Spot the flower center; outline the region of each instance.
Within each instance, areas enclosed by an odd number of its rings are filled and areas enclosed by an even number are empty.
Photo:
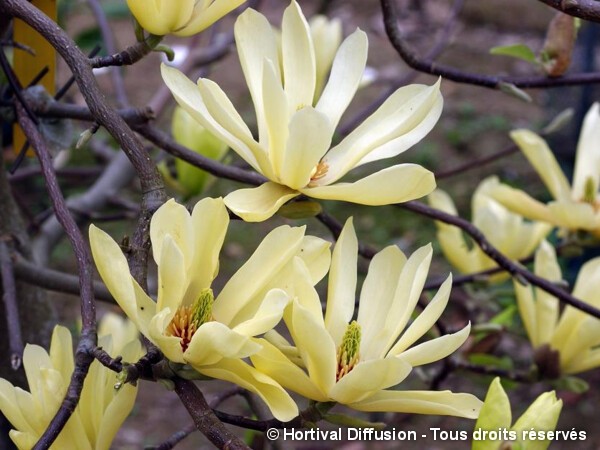
[[[202,290],[197,300],[192,305],[184,306],[180,306],[177,310],[173,318],[165,330],[166,336],[175,336],[180,338],[180,344],[184,353],[186,351],[196,330],[203,324],[214,320],[212,313],[212,309],[214,301],[214,296],[211,288],[207,288]]]
[[[359,352],[361,337],[361,330],[360,326],[355,320],[348,324],[348,325],[337,353],[337,366],[336,381],[338,381],[355,367],[359,359]]]
[[[329,165],[323,162],[319,162],[313,169],[311,173],[310,179],[309,186],[315,182],[316,181],[322,178],[327,174],[329,167]]]

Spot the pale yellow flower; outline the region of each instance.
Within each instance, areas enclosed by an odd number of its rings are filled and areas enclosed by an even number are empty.
[[[565,374],[575,374],[600,366],[600,320],[571,306],[566,306],[561,314],[558,300],[540,288],[522,285],[515,280],[514,285],[516,293],[519,311],[534,350],[546,345],[559,353],[560,373]],[[583,265],[580,270],[573,291],[574,296],[595,307],[600,309],[600,258],[594,258]],[[535,274],[554,282],[559,282],[562,276],[554,248],[544,240],[535,255]]]
[[[323,91],[334,60],[342,41],[343,36],[342,31],[342,24],[341,20],[336,18],[330,19],[322,15],[316,15],[311,18],[309,22],[309,28],[314,47],[315,55],[315,69],[316,73],[315,90],[313,100],[313,105],[317,102]]]
[[[245,2],[245,0],[126,0],[131,12],[139,24],[146,30],[155,35],[162,36],[168,34],[172,34],[180,36],[189,36],[199,33]]]
[[[586,115],[583,124],[577,148],[575,167],[572,186],[570,186],[557,161],[544,140],[536,134],[528,130],[516,130],[510,134],[539,175],[555,200],[545,205],[522,191],[502,184],[492,193],[496,199],[513,211],[529,219],[544,221],[567,230],[586,230],[600,237],[600,196],[599,192],[600,172],[600,104],[594,103]]]
[[[542,431],[546,437],[547,433],[555,430],[562,407],[562,400],[558,400],[554,391],[541,394],[512,426],[512,415],[510,401],[500,382],[500,378],[495,378],[491,383],[473,433],[472,450],[500,450],[509,449],[532,450],[546,450],[552,442],[552,439],[540,438]]]
[[[72,336],[66,327],[56,326],[53,332],[49,355],[43,348],[36,345],[27,345],[24,352],[23,361],[30,392],[14,386],[4,379],[0,379],[0,409],[14,428],[9,434],[11,439],[20,450],[30,450],[41,436],[58,410],[66,393],[74,368]],[[50,448],[54,450],[108,450],[115,435],[133,408],[138,387],[128,384],[115,391],[118,375],[94,360],[85,380],[79,404],[63,430]],[[141,344],[126,323],[120,322],[125,329],[117,330],[113,326],[122,320],[109,316],[100,323],[101,330],[99,345],[113,357],[120,355],[126,361],[136,361],[142,354]],[[115,339],[110,335],[102,335],[110,328],[118,333]],[[106,320],[114,322],[110,326],[106,324]]]
[[[500,185],[496,176],[484,179],[475,191],[472,198],[472,212],[471,221],[498,250],[511,259],[516,260],[528,257],[532,254],[542,240],[551,231],[551,226],[544,223],[528,223],[520,216],[511,212],[499,203],[490,195]],[[496,267],[497,263],[487,256],[478,245],[468,244],[463,233],[459,228],[437,221],[436,225],[438,229],[437,235],[441,248],[449,262],[463,273],[472,273]],[[458,215],[454,204],[450,196],[442,190],[438,189],[429,195],[428,199],[431,206],[453,215]],[[500,274],[491,277],[490,281],[499,281],[508,278],[509,274]]]
[[[432,255],[431,246],[421,247],[409,259],[395,246],[387,247],[373,258],[360,295],[360,303],[356,320],[352,320],[355,309],[355,292],[357,281],[357,239],[350,219],[346,224],[334,249],[329,277],[327,305],[324,317],[319,298],[315,291],[308,289],[294,300],[285,316],[285,321],[293,340],[294,346],[284,341],[283,336],[277,335],[269,342],[262,338],[262,350],[251,356],[252,363],[260,370],[277,380],[281,385],[310,399],[320,402],[338,402],[360,411],[388,411],[448,415],[476,418],[482,402],[470,394],[457,394],[447,391],[405,391],[389,389],[403,381],[414,367],[430,363],[446,357],[459,348],[469,335],[470,325],[457,332],[414,345],[432,326],[442,313],[448,301],[452,282],[450,275],[425,310],[409,325],[410,320],[426,279]]]
[[[117,302],[145,336],[158,346],[168,359],[177,363],[186,363],[204,375],[229,381],[255,392],[262,397],[277,418],[288,421],[297,414],[297,407],[284,390],[273,381],[241,360],[261,349],[260,345],[251,339],[272,329],[280,320],[293,292],[291,282],[295,278],[296,270],[302,270],[314,284],[325,275],[329,261],[329,243],[320,239],[304,235],[304,227],[294,228],[282,225],[268,234],[251,257],[229,280],[215,299],[210,286],[218,271],[220,250],[228,227],[229,217],[222,200],[206,198],[197,203],[191,214],[172,199],[159,208],[152,218],[150,232],[154,259],[158,267],[158,293],[156,303],[144,292],[130,274],[126,259],[117,243],[107,234],[92,225],[90,229],[90,240],[92,251],[99,273]]]
[[[412,85],[401,88],[391,95],[381,107],[338,144],[330,149],[336,126],[359,86],[366,64],[368,43],[366,34],[358,30],[345,39],[336,54],[328,81],[318,101],[314,102],[317,84],[317,57],[309,26],[295,0],[284,12],[282,27],[281,52],[276,33],[264,16],[249,8],[236,20],[235,31],[237,49],[256,112],[259,140],[255,140],[250,130],[226,95],[216,83],[201,77],[196,85],[176,69],[162,65],[162,77],[178,102],[200,123],[225,142],[252,167],[270,180],[257,188],[236,190],[225,198],[226,206],[246,221],[262,221],[273,215],[284,203],[301,194],[318,199],[334,199],[369,205],[383,205],[402,202],[421,197],[431,192],[435,186],[433,174],[419,165],[403,164],[392,166],[354,182],[343,183],[337,182],[355,167],[402,153],[423,138],[437,122],[443,105],[438,83],[432,86]]]

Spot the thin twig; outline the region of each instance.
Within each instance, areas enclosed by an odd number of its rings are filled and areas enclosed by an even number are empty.
[[[35,151],[41,166],[49,195],[57,218],[63,227],[70,241],[76,257],[80,281],[82,330],[75,357],[76,364],[64,399],[59,409],[35,446],[33,450],[40,450],[49,448],[60,433],[75,409],[80,397],[86,375],[93,360],[90,352],[97,344],[95,304],[92,283],[92,273],[90,252],[76,224],[69,211],[55,175],[50,154],[45,142],[35,124],[30,120],[21,104],[16,104],[18,122]]]
[[[600,22],[600,3],[596,0],[537,0],[557,10],[569,15],[594,22]]]
[[[520,88],[548,88],[564,86],[600,83],[600,73],[579,73],[558,77],[551,78],[543,76],[505,76],[487,75],[468,72],[453,67],[437,63],[429,58],[421,58],[407,43],[399,27],[396,0],[380,0],[382,8],[385,28],[390,41],[401,58],[411,67],[420,72],[442,77],[460,83],[464,83],[494,89],[500,89],[504,83]]]
[[[27,283],[53,291],[77,295],[81,294],[79,282],[79,278],[74,275],[43,267],[28,261],[17,255],[14,265],[14,269],[15,275],[18,279]],[[93,287],[94,297],[98,300],[114,304],[115,302],[109,291],[104,284],[98,281],[93,281]]]
[[[175,391],[191,416],[197,428],[218,448],[231,450],[250,449],[241,440],[225,427],[223,423],[217,418],[203,396],[201,392],[192,381],[175,378]]]
[[[479,229],[466,220],[456,216],[431,207],[416,201],[410,201],[397,206],[445,223],[459,227],[468,234],[478,244],[482,251],[518,280],[528,282],[540,288],[554,296],[563,302],[595,317],[600,319],[600,310],[589,304],[577,298],[548,280],[538,276],[528,270],[519,264],[509,259],[491,244]]]
[[[100,4],[99,0],[88,0],[88,4],[94,15],[102,36],[103,43],[106,49],[107,53],[111,54],[116,53],[116,48],[112,31],[103,8]],[[116,97],[121,107],[127,107],[129,103],[121,70],[117,67],[111,67],[110,70],[113,86],[115,90]]]
[[[17,303],[17,294],[12,260],[9,248],[5,238],[0,237],[0,277],[3,293],[2,298],[4,306],[5,319],[7,324],[11,365],[13,370],[17,370],[21,365],[24,346],[21,332],[19,315]]]
[[[141,125],[134,128],[139,134],[168,153],[173,155],[216,176],[256,186],[268,181],[263,176],[255,172],[248,171],[232,166],[228,166],[194,152],[191,150],[177,143],[166,134],[155,127]]]

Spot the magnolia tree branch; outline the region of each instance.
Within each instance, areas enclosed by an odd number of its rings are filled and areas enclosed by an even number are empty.
[[[32,285],[44,288],[48,290],[70,294],[79,296],[81,292],[79,282],[79,278],[75,275],[69,274],[40,266],[36,264],[32,263],[17,255],[14,265],[14,273],[17,278]],[[104,284],[98,281],[93,281],[93,287],[94,297],[98,300],[115,304],[114,299]]]
[[[0,278],[2,290],[2,298],[8,331],[9,347],[11,364],[12,370],[17,370],[21,365],[23,350],[23,342],[20,324],[17,302],[17,294],[13,264],[6,238],[0,236]]]
[[[34,450],[48,449],[60,433],[75,409],[79,400],[86,375],[93,360],[90,350],[97,345],[96,324],[96,314],[92,282],[91,254],[76,224],[69,211],[55,175],[50,154],[45,142],[35,125],[27,115],[21,104],[17,103],[17,114],[18,122],[35,151],[42,169],[48,192],[57,218],[63,227],[70,241],[76,257],[80,283],[82,330],[75,357],[76,365],[65,397],[58,411],[35,446]]]
[[[458,227],[470,235],[473,240],[477,243],[483,252],[497,263],[501,267],[518,280],[527,282],[542,289],[557,298],[562,302],[589,314],[594,317],[600,318],[600,310],[585,302],[575,297],[555,284],[544,278],[538,276],[531,272],[521,265],[511,260],[494,247],[485,237],[481,231],[468,221],[459,217],[428,206],[422,203],[415,201],[410,201],[397,206],[430,218]]]
[[[506,85],[510,85],[520,88],[549,88],[563,86],[578,85],[600,83],[600,73],[577,73],[559,77],[531,76],[501,76],[480,74],[464,71],[451,66],[437,63],[429,58],[423,58],[407,44],[399,27],[396,0],[380,0],[383,13],[384,24],[388,38],[399,55],[409,66],[420,72],[438,76],[460,83],[464,83],[494,89],[499,89]],[[559,3],[568,3],[573,0],[563,0]],[[588,3],[599,3],[594,1],[588,1]]]
[[[36,30],[55,48],[70,68],[84,98],[97,123],[107,129],[123,150],[131,162],[140,180],[143,196],[139,222],[132,240],[133,244],[130,263],[133,276],[144,286],[147,256],[149,248],[148,228],[151,215],[166,199],[163,183],[157,168],[146,152],[134,133],[120,116],[107,103],[97,83],[88,59],[76,45],[74,41],[55,23],[26,0],[3,0],[0,4],[0,12],[19,18]]]
[[[177,378],[174,380],[175,386],[175,391],[191,416],[196,426],[217,448],[231,450],[249,450],[250,448],[231,432],[224,425],[215,415],[201,392],[192,381]]]
[[[597,0],[538,0],[538,1],[566,14],[586,20],[594,22],[600,22],[600,2]]]

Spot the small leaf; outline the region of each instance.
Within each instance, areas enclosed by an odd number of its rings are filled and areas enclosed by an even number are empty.
[[[589,390],[589,384],[584,380],[580,378],[572,376],[566,376],[554,381],[553,385],[556,389],[560,389],[569,391],[578,394],[583,394]]]
[[[527,61],[527,62],[534,63],[536,62],[536,56],[534,52],[527,46],[523,44],[512,44],[514,45],[501,46],[497,46],[490,49],[489,53],[495,55],[499,55],[512,57]]]

